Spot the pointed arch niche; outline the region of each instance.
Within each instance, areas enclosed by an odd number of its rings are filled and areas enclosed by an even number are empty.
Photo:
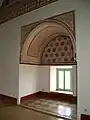
[[[75,36],[74,31],[73,19],[70,19],[72,20],[68,22],[63,19],[59,16],[55,16],[57,17],[51,18],[41,21],[40,21],[29,26],[27,28],[27,25],[23,31],[28,30],[24,35],[24,39],[21,45],[20,63],[29,64],[47,65],[58,64],[76,64],[75,58],[76,56]],[[71,18],[73,18],[73,16],[68,16]],[[72,14],[70,13],[69,13],[70,15]],[[25,36],[26,34],[26,38]]]

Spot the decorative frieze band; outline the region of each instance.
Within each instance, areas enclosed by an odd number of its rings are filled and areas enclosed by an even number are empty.
[[[1,24],[12,19],[22,15],[26,13],[34,10],[49,4],[54,2],[59,0],[21,0],[23,1],[19,3],[11,6],[10,7],[2,8],[1,7],[0,14],[0,24]]]

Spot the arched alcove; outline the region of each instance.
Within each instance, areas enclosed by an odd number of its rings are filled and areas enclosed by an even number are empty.
[[[74,53],[74,49],[71,41],[69,36],[66,36],[60,35],[56,37],[50,41],[49,42],[45,47],[42,53],[41,60],[41,64],[71,64],[69,63],[74,64],[75,63],[74,56],[75,58]]]
[[[72,31],[71,30],[64,22],[55,20],[45,20],[39,24],[33,28],[33,29],[29,34],[24,42],[24,43],[21,50],[21,57],[20,61],[21,63],[38,64],[53,64],[68,63],[66,64],[71,63],[75,63],[75,61],[74,60],[76,51],[75,46],[75,39]],[[51,43],[53,43],[54,47],[55,49],[56,47],[56,52],[55,55],[57,52],[57,48],[58,50],[60,46],[61,49],[61,45],[63,41],[65,45],[64,46],[60,53],[58,53],[59,55],[60,56],[54,55],[53,62],[45,62],[48,61],[47,59],[47,57],[45,57],[45,54],[47,54],[47,50],[45,49],[49,49]],[[56,63],[54,60],[56,56],[56,60],[57,58],[59,59],[55,61],[57,61]],[[55,45],[57,42],[55,41],[58,41],[58,48],[57,47],[57,45]],[[61,61],[59,57],[61,57],[63,56],[62,60]],[[61,55],[64,51],[65,55]],[[51,59],[51,57],[49,56],[51,55],[48,55],[50,58],[48,58],[49,59]],[[52,52],[48,53],[49,54],[52,54],[50,53]],[[52,47],[51,49],[53,49]],[[66,49],[68,50],[65,50]]]

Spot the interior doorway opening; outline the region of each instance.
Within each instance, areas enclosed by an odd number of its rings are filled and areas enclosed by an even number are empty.
[[[33,99],[33,105],[35,106],[32,106],[30,101],[27,101],[27,104],[22,103],[26,108],[30,108],[34,109],[38,111],[38,109],[42,112],[48,113],[47,112],[48,110],[51,115],[53,115],[57,116],[58,115],[62,118],[67,119],[71,119],[76,120],[76,106],[77,102],[76,91],[76,63],[77,65],[76,56],[76,44],[74,24],[74,13],[69,13],[70,15],[68,20],[69,20],[67,23],[66,19],[67,15],[55,16],[51,18],[48,18],[44,20],[40,21],[38,21],[29,25],[22,27],[22,35],[21,50],[20,63],[32,65],[34,65],[33,67],[29,66],[28,78],[30,77],[30,80],[25,79],[25,83],[22,87],[22,89],[24,85],[25,87],[26,80],[30,82],[30,84],[26,85],[24,92],[28,85],[32,85],[27,89],[26,93],[31,92],[36,94],[34,94],[36,99],[38,95],[39,100]],[[66,18],[65,19],[65,20],[62,19]],[[72,24],[67,24],[70,23]],[[31,74],[30,72],[31,69]],[[35,92],[40,92],[38,93]]]

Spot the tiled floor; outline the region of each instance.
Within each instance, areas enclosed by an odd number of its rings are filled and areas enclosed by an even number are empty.
[[[34,100],[30,100],[23,103],[22,106],[36,111],[51,115],[57,117],[66,119],[71,120],[76,120],[76,106],[77,105],[73,104],[62,102],[52,100],[40,99],[32,99]]]
[[[64,112],[65,114],[66,112],[66,116],[70,117],[69,115],[71,114],[71,120],[76,120],[75,116],[77,114],[74,114],[74,117],[73,115],[72,117],[73,113],[76,113],[75,108],[76,110],[76,106],[72,104],[72,105],[60,102],[56,102],[51,100],[40,99],[36,99],[36,100],[30,102],[29,100],[29,103],[30,107],[32,103],[32,105],[36,105],[37,107],[39,102],[39,105],[42,105],[42,113],[40,112],[36,112],[37,110],[36,111],[34,110],[24,108],[17,105],[4,104],[4,103],[1,99],[0,104],[0,120],[27,120],[25,119],[30,120],[38,120],[36,119],[41,120],[67,120],[63,118],[59,118],[59,117],[57,114],[58,117],[55,116],[57,110],[57,113],[64,115],[65,115]],[[43,108],[46,109],[44,108],[49,108],[47,113],[46,115],[44,111],[43,113]],[[57,108],[56,110],[56,106],[58,106]],[[24,103],[27,104],[27,103],[28,102]],[[36,106],[32,107],[34,108]],[[72,112],[73,110],[74,112]],[[47,107],[48,106],[50,107]],[[46,110],[47,112],[47,109]],[[50,112],[51,111],[53,112]],[[50,115],[51,114],[53,115]]]
[[[43,114],[39,112],[37,112],[30,110],[24,108],[19,106],[13,106],[9,107],[4,107],[0,108],[0,120],[65,120],[63,119],[54,117],[49,115]]]
[[[14,105],[15,104],[5,103],[2,101],[4,100],[0,100],[0,108],[6,107]]]
[[[0,100],[0,108],[6,106],[8,105],[6,104],[4,104],[2,100]]]
[[[14,98],[3,95],[0,94],[0,108],[3,107],[12,105],[16,105],[17,104],[17,100]]]

